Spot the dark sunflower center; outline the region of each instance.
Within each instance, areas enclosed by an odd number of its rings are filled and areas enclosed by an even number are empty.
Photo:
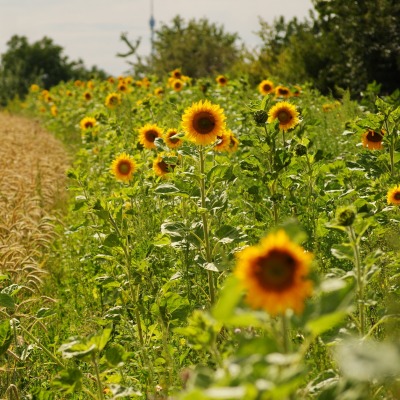
[[[216,124],[215,118],[214,117],[211,113],[203,111],[204,112],[200,112],[194,116],[193,121],[193,127],[196,132],[202,134],[208,134],[213,131],[214,128]]]
[[[113,105],[117,104],[118,100],[117,97],[114,96],[110,98],[109,101],[110,104]]]
[[[118,170],[122,175],[126,175],[129,174],[130,170],[131,170],[131,166],[129,162],[125,161],[121,161],[118,166]]]
[[[175,137],[176,133],[173,133],[169,138],[170,142],[174,144],[178,143],[179,142],[179,138],[177,138]]]
[[[85,123],[85,127],[86,129],[94,127],[93,126],[93,122],[89,121]]]
[[[224,78],[219,78],[219,83],[221,84],[225,84],[226,83],[226,79]]]
[[[92,96],[88,93],[85,94],[86,99],[88,99],[88,101],[91,97]]]
[[[173,78],[179,79],[183,76],[182,75],[180,72],[176,71],[175,71],[173,75],[175,77]]]
[[[175,82],[174,86],[177,90],[178,89],[181,87],[181,83],[179,82]]]
[[[276,250],[273,250],[264,257],[262,257],[258,260],[259,270],[257,276],[261,284],[265,289],[275,291],[281,291],[291,286],[293,282],[296,266],[296,260],[288,253]]]
[[[280,89],[279,92],[281,95],[287,95],[288,94],[288,90],[286,89]]]
[[[145,133],[146,140],[149,142],[154,142],[155,140],[158,136],[157,132],[153,131],[154,130],[150,130]]]
[[[292,119],[292,115],[288,112],[285,110],[281,110],[277,115],[277,117],[281,124],[282,123],[287,123]]]
[[[400,191],[399,191],[395,192],[395,193],[393,197],[396,201],[400,201]]]
[[[175,165],[172,164],[168,164],[163,160],[158,163],[158,167],[164,172],[166,173],[172,171],[170,170],[174,170],[175,166]]]
[[[119,90],[123,92],[126,91],[126,87],[123,85],[122,84],[119,88]]]
[[[382,134],[380,134],[372,130],[369,130],[367,135],[366,137],[368,141],[377,143],[382,141],[383,137]]]
[[[267,92],[270,91],[271,91],[272,88],[271,87],[269,84],[265,84],[264,86],[263,84],[263,90]]]

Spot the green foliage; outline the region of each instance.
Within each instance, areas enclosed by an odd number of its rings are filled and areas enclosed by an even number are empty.
[[[91,77],[105,78],[105,73],[94,66],[90,71],[85,68],[82,61],[69,61],[67,57],[63,55],[63,49],[61,46],[54,44],[53,40],[47,37],[30,44],[25,36],[14,35],[7,43],[8,48],[6,52],[1,55],[0,72],[0,105],[6,105],[8,101],[12,99],[16,96],[23,98],[26,94],[31,84],[37,84],[47,89],[62,81],[74,79],[88,79]]]

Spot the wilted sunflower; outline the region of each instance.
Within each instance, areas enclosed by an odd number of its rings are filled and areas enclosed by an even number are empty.
[[[222,108],[218,105],[213,104],[209,101],[205,100],[193,104],[188,108],[185,111],[182,117],[182,125],[187,135],[188,139],[199,145],[205,145],[213,143],[217,140],[217,136],[221,135],[225,128],[225,116]]]
[[[274,85],[272,81],[268,80],[264,80],[258,85],[258,89],[259,91],[262,95],[266,95],[272,93],[274,90]]]
[[[228,151],[232,153],[237,151],[239,145],[239,141],[233,133],[231,133],[230,136],[230,140],[229,145],[227,149]]]
[[[216,78],[216,82],[217,82],[219,86],[226,86],[228,82],[228,79],[223,75],[218,75]]]
[[[397,185],[388,191],[387,196],[387,200],[388,204],[399,205],[400,205],[400,185]]]
[[[164,176],[175,169],[176,165],[174,164],[169,164],[164,160],[164,156],[163,154],[159,154],[155,160],[153,162],[153,170],[156,175],[161,177]]]
[[[299,118],[299,114],[295,106],[287,102],[279,102],[271,108],[268,113],[268,124],[278,119],[279,121],[279,129],[285,131],[293,128],[300,122]]]
[[[259,245],[246,248],[239,253],[235,273],[241,282],[247,293],[246,298],[249,305],[256,309],[261,308],[273,315],[284,313],[288,309],[293,309],[297,314],[303,311],[305,299],[312,294],[312,282],[307,279],[310,264],[313,257],[310,253],[305,252],[303,248],[290,240],[285,231],[281,230],[265,237]]]
[[[378,133],[371,129],[368,129],[367,131],[362,134],[362,141],[363,147],[365,147],[372,150],[380,150],[382,149],[382,145],[383,137],[385,132],[382,129],[380,133]]]
[[[111,169],[112,173],[115,175],[116,179],[124,181],[128,181],[132,178],[132,174],[133,174],[136,168],[136,164],[134,160],[126,153],[122,153],[112,162]]]
[[[171,128],[167,130],[163,137],[165,144],[171,149],[180,147],[182,144],[183,143],[181,139],[174,136],[178,135],[178,131],[176,129],[172,128]]]
[[[280,85],[275,88],[275,96],[278,97],[287,98],[291,96],[291,92],[290,92],[289,88]]]
[[[163,133],[160,127],[159,127],[155,124],[146,124],[146,125],[139,129],[139,141],[145,148],[149,149],[153,149],[156,147],[154,142],[156,138],[161,137]]]
[[[84,117],[80,122],[80,127],[82,130],[86,130],[92,128],[96,125],[97,122],[95,118],[91,117]]]
[[[121,102],[121,98],[119,94],[115,93],[109,93],[111,94],[107,95],[105,102],[105,104],[108,108],[112,109],[119,105]]]
[[[86,90],[83,94],[83,98],[88,101],[92,99],[92,95],[91,92],[87,91]]]
[[[229,149],[231,133],[227,131],[225,131],[221,133],[223,134],[217,136],[217,141],[215,147],[214,145],[214,150],[218,152],[222,152],[230,150]]]

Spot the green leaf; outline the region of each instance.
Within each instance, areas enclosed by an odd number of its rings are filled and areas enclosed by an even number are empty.
[[[103,243],[104,246],[109,247],[116,247],[121,245],[120,240],[117,234],[115,233],[110,233],[105,239]]]
[[[122,364],[127,358],[130,353],[126,352],[124,348],[120,345],[115,343],[113,343],[105,350],[105,355],[107,362],[116,367],[122,365]]]
[[[10,321],[8,319],[0,322],[0,355],[4,354],[7,350],[11,343],[13,338],[12,334]]]
[[[96,344],[91,344],[85,343],[79,340],[72,340],[71,342],[61,345],[58,351],[62,353],[62,357],[67,359],[72,358],[82,359],[86,358],[97,350]]]
[[[163,184],[157,187],[154,191],[156,194],[167,195],[172,195],[184,197],[188,197],[189,196],[187,193],[183,192],[178,188],[175,186],[171,184],[167,183],[168,184]]]
[[[215,233],[215,234],[219,240],[218,242],[221,243],[226,244],[234,242],[238,242],[246,239],[247,235],[246,235],[241,232],[235,227],[228,225],[224,225],[218,229]]]
[[[142,396],[142,393],[131,388],[124,387],[120,385],[116,384],[110,384],[109,387],[113,396],[111,400],[122,397],[126,397],[126,398],[134,396],[137,397]]]
[[[233,275],[225,279],[224,285],[222,289],[218,300],[212,311],[213,317],[220,322],[224,323],[228,321],[234,315],[235,309],[239,303],[243,295],[243,292],[240,288],[238,279]]]
[[[352,246],[350,244],[346,244],[342,243],[344,244],[337,244],[332,246],[331,251],[332,255],[339,259],[347,259],[353,261],[354,259],[354,254]]]
[[[110,339],[113,327],[112,323],[108,325],[98,333],[94,335],[89,338],[88,344],[95,344],[99,352],[103,350],[109,340]]]
[[[336,326],[346,317],[347,313],[346,311],[336,311],[338,312],[331,313],[320,317],[307,323],[306,328],[315,336],[321,335],[323,333],[330,330]]]
[[[82,385],[81,378],[82,380],[82,372],[78,369],[68,369],[60,372],[60,374],[52,381],[51,386],[56,389],[66,394],[70,394],[81,389]]]
[[[36,318],[44,318],[57,314],[57,312],[56,311],[49,308],[42,308],[39,310],[38,311],[36,315]]]
[[[12,311],[14,311],[15,307],[15,303],[13,299],[10,295],[4,293],[0,293],[0,307],[4,307],[9,309]]]

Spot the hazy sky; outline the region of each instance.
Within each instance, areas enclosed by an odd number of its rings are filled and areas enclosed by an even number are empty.
[[[120,39],[121,32],[126,32],[133,43],[137,37],[143,38],[138,52],[146,56],[150,51],[150,29],[149,25],[151,0],[0,0],[0,54],[5,52],[7,48],[6,44],[13,34],[26,36],[30,43],[47,36],[53,39],[56,44],[64,47],[64,54],[71,60],[82,59],[87,67],[95,65],[114,75],[120,75],[129,68],[124,59],[116,57],[117,52],[127,52],[127,47]],[[211,22],[224,26],[226,32],[238,33],[243,42],[250,47],[256,47],[260,42],[255,32],[259,30],[258,16],[271,23],[275,18],[281,15],[288,19],[296,16],[301,20],[307,17],[312,6],[311,0],[153,0],[154,17],[156,22],[155,30],[163,23],[168,25],[177,14],[186,20],[205,17]]]

